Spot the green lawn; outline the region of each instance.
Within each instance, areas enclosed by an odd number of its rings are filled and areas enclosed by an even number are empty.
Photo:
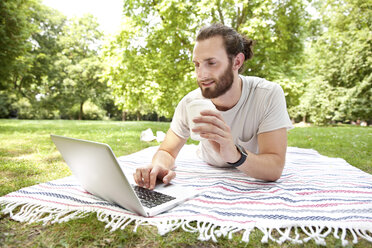
[[[149,146],[158,145],[156,141],[147,143],[139,140],[141,131],[151,127],[153,131],[166,131],[169,127],[169,123],[149,122],[120,122],[98,121],[34,121],[0,120],[0,196],[24,187],[70,175],[70,172],[49,137],[51,133],[101,142],[109,144],[117,156],[129,154]],[[178,230],[163,236],[158,235],[155,227],[140,227],[136,233],[132,232],[132,227],[112,232],[104,228],[105,224],[98,221],[94,213],[82,219],[74,220],[60,224],[52,224],[44,226],[40,224],[26,224],[13,221],[6,215],[0,215],[0,246],[9,247],[102,247],[205,247],[280,247],[275,243],[261,244],[262,233],[257,230],[251,233],[249,244],[241,243],[239,234],[235,235],[233,239],[220,238],[218,244],[211,241],[203,242],[197,240],[198,235]],[[343,158],[355,167],[372,174],[372,127],[341,126],[335,127],[313,127],[295,128],[289,132],[289,146],[294,146],[314,149],[327,156]],[[341,246],[341,242],[329,235],[327,239],[327,244],[332,247]],[[371,247],[372,244],[363,240],[353,247]],[[303,245],[307,247],[314,247],[316,243],[312,241]],[[283,247],[299,247],[286,242]]]

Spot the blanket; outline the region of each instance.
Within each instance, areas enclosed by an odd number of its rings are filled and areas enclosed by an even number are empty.
[[[326,245],[325,238],[332,234],[346,245],[350,242],[357,243],[360,237],[372,242],[372,176],[352,166],[342,159],[323,156],[314,150],[289,147],[287,153],[286,164],[281,178],[275,182],[265,182],[248,177],[237,169],[212,167],[198,158],[195,153],[196,145],[186,145],[181,151],[176,161],[176,177],[172,183],[202,191],[199,196],[184,203],[166,212],[153,217],[142,217],[92,195],[84,190],[74,176],[64,178],[24,188],[1,197],[0,204],[3,208],[2,212],[10,215],[12,219],[24,222],[43,222],[44,224],[67,221],[76,218],[81,218],[92,212],[96,212],[98,220],[107,223],[106,227],[114,230],[132,227],[135,232],[139,225],[152,225],[157,227],[159,234],[163,235],[179,228],[189,232],[198,232],[200,240],[210,240],[217,241],[220,236],[231,238],[236,233],[240,233],[242,241],[247,242],[252,231],[256,228],[263,232],[262,242],[274,241],[280,244],[286,241],[299,244],[312,240],[319,244]],[[134,171],[137,167],[149,164],[158,147],[150,147],[138,152],[118,158],[121,165]]]

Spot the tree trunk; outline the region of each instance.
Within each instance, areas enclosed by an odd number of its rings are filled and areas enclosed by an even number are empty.
[[[83,116],[83,108],[84,102],[80,103],[79,120],[82,120]]]
[[[122,121],[126,121],[126,118],[127,112],[123,110],[122,113]]]

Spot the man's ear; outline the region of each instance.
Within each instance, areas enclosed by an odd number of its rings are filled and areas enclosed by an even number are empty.
[[[243,53],[240,53],[236,55],[233,62],[233,70],[237,70],[237,71],[242,67],[245,60],[245,57]]]

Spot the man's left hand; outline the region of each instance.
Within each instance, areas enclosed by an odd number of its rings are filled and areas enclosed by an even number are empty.
[[[199,133],[201,137],[207,139],[212,145],[215,151],[219,153],[222,159],[226,162],[234,163],[234,162],[238,161],[241,155],[237,150],[232,136],[230,127],[226,124],[221,114],[218,112],[211,110],[205,110],[201,112],[201,116],[194,119],[193,118],[193,122],[202,124],[191,130],[194,132]]]

